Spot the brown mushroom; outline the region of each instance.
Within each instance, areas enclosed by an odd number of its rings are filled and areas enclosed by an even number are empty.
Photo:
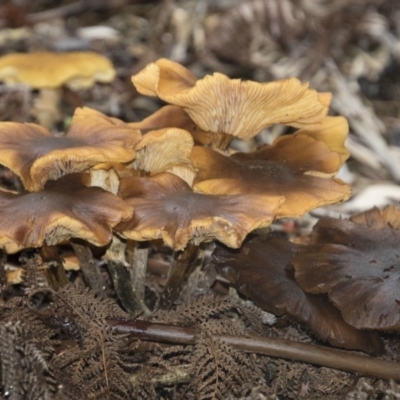
[[[74,114],[71,126],[65,137],[54,136],[44,128],[35,124],[24,124],[9,122],[0,122],[0,163],[9,168],[20,177],[26,189],[30,191],[39,191],[48,180],[55,180],[69,173],[84,171],[97,164],[108,162],[130,162],[134,157],[135,153],[134,148],[141,138],[140,132],[131,128],[118,119],[108,117],[97,111],[87,108],[78,108]]]
[[[280,235],[271,234],[266,237],[254,237],[246,241],[238,251],[218,245],[213,254],[213,261],[219,273],[226,278],[242,293],[248,297],[261,308],[278,316],[288,315],[300,321],[310,328],[317,337],[335,346],[364,351],[368,353],[379,354],[383,352],[383,345],[379,337],[376,333],[360,331],[347,324],[342,318],[339,311],[330,303],[326,295],[313,295],[304,292],[295,281],[293,268],[290,264],[293,257],[301,246],[293,244]]]
[[[137,74],[132,77],[132,81],[139,92],[145,95],[157,96],[168,103],[180,106],[184,109],[197,126],[211,134],[211,146],[226,149],[233,137],[249,139],[271,124],[280,123],[291,125],[296,123],[305,124],[317,124],[326,116],[331,97],[329,93],[318,93],[295,78],[275,82],[261,83],[236,79],[230,79],[225,75],[217,73],[198,80],[186,68],[175,62],[165,59],[160,59],[150,64]]]
[[[390,226],[390,222],[384,219],[390,214],[394,215],[394,225],[398,224],[400,213],[400,209],[389,208],[381,214],[382,222],[376,223],[379,214],[376,210],[355,218],[359,223],[347,220],[337,220],[330,218],[322,218],[313,229],[312,240],[313,244],[303,249],[293,260],[296,271],[296,279],[304,290],[311,293],[327,293],[331,301],[341,312],[346,322],[355,327],[365,329],[400,330],[399,296],[400,264],[400,230]]]
[[[178,256],[175,264],[171,268],[166,285],[159,301],[159,307],[166,308],[171,306],[190,271],[192,265],[197,256],[198,246],[202,243],[216,239],[232,247],[239,247],[247,234],[252,230],[269,225],[272,221],[275,210],[283,199],[279,197],[271,197],[267,204],[262,196],[254,195],[224,196],[215,196],[193,193],[189,185],[177,176],[169,173],[162,173],[146,178],[128,178],[121,180],[119,193],[135,210],[132,220],[120,223],[114,230],[126,238],[139,241],[161,239],[175,250],[183,250]]]
[[[239,247],[247,234],[254,229],[267,226],[271,223],[276,209],[284,199],[278,196],[271,196],[267,203],[263,196],[250,194],[244,195],[222,196],[216,196],[193,193],[189,185],[177,176],[169,173],[162,173],[146,178],[128,178],[121,180],[119,195],[129,203],[135,210],[133,218],[116,226],[115,230],[124,237],[138,241],[158,239],[163,239],[166,244],[176,250],[183,250],[189,241],[196,245],[200,243],[216,239],[231,247]]]
[[[48,112],[38,112],[37,116],[41,125],[51,128],[55,120],[58,120],[57,109],[57,105],[59,98],[59,94],[57,89],[64,85],[74,90],[92,87],[95,82],[111,82],[114,78],[116,73],[110,61],[100,54],[93,52],[72,52],[66,53],[38,52],[36,53],[16,53],[10,54],[0,57],[0,80],[8,84],[23,83],[32,88],[41,90],[41,95],[35,107],[38,111],[50,102],[50,109],[45,110]]]
[[[198,172],[194,182],[194,190],[202,193],[215,194],[237,194],[249,193],[267,196],[284,196],[285,200],[277,211],[276,217],[298,217],[313,209],[328,204],[332,204],[347,199],[351,192],[350,187],[338,179],[329,178],[337,172],[342,164],[344,159],[342,155],[335,151],[331,150],[327,144],[301,131],[299,133],[278,138],[271,146],[265,146],[253,152],[247,153],[236,153],[228,157],[209,149],[196,146],[192,152],[192,159],[193,165]]]
[[[17,194],[3,191],[0,192],[0,248],[9,253],[13,253],[25,248],[37,248],[43,245],[51,246],[70,238],[80,238],[98,246],[105,246],[112,239],[112,228],[120,222],[127,220],[132,217],[132,207],[116,196],[97,187],[87,187],[88,175],[70,174],[56,181],[50,181],[42,192]]]

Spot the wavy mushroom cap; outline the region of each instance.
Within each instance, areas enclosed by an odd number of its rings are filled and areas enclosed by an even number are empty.
[[[137,74],[132,77],[132,81],[138,91],[143,94],[157,96],[168,103],[180,106],[186,111],[195,124],[205,131],[215,134],[220,133],[244,139],[249,139],[271,124],[279,123],[291,125],[296,123],[305,124],[317,124],[326,116],[331,97],[330,93],[319,93],[294,78],[274,82],[262,83],[229,78],[221,73],[217,73],[198,80],[185,68],[177,63],[163,58],[150,64]]]
[[[352,349],[356,349],[372,353],[382,353],[383,345],[376,333],[360,331],[347,324],[341,316],[339,311],[330,303],[326,295],[314,295],[305,293],[295,281],[293,269],[290,264],[299,247],[280,236],[271,234],[266,237],[255,237],[245,242],[239,250],[231,250],[218,245],[213,253],[213,260],[218,272],[232,283],[243,294],[248,297],[257,305],[267,311],[279,316],[287,314],[306,324],[320,339],[328,341],[331,345]]]
[[[303,124],[297,123],[292,125],[295,127],[300,129],[294,134],[304,134],[313,138],[326,144],[330,150],[339,154],[341,158],[341,162],[344,163],[349,158],[350,154],[345,146],[345,142],[348,136],[349,128],[348,122],[345,117],[337,116],[333,117],[331,116],[327,116],[320,122],[316,124]]]
[[[71,238],[78,238],[88,241],[97,246],[104,246],[112,239],[112,228],[121,221],[128,220],[132,215],[132,207],[116,196],[98,187],[87,187],[88,177],[81,174],[70,174],[57,181],[50,181],[41,192],[18,194],[0,191],[0,247],[10,254],[25,248],[38,247],[45,245],[50,246]]]
[[[213,194],[242,194],[247,193],[262,195],[268,200],[268,196],[282,196],[286,199],[279,208],[276,215],[277,218],[288,217],[298,217],[315,208],[347,199],[351,193],[350,187],[342,181],[330,177],[336,173],[343,163],[343,157],[338,153],[330,149],[328,145],[301,131],[296,134],[279,138],[270,146],[265,146],[258,150],[248,153],[236,153],[229,157],[223,155],[208,148],[194,147],[192,153],[192,164],[198,172],[194,182],[194,190],[202,193]]]
[[[400,330],[399,296],[400,266],[400,230],[392,227],[386,219],[393,212],[395,219],[395,226],[399,223],[400,209],[391,208],[379,214],[377,210],[370,211],[355,218],[357,222],[323,218],[315,225],[312,235],[312,245],[307,247],[296,256],[293,261],[296,271],[296,279],[303,289],[311,293],[327,293],[334,305],[339,308],[346,322],[357,328],[391,330]]]
[[[36,53],[18,53],[10,54],[0,57],[0,80],[9,83],[24,83],[34,88],[56,88],[65,84],[73,89],[82,89],[91,87],[96,81],[106,83],[110,82],[115,78],[116,72],[111,62],[106,57],[94,52],[74,52],[64,53],[38,52]]]
[[[210,133],[201,129],[193,122],[185,111],[181,107],[172,105],[167,105],[157,110],[157,111],[141,121],[128,123],[128,125],[135,129],[139,129],[143,133],[147,134],[149,131],[175,127],[181,129],[188,131],[192,135],[194,142],[199,145],[206,145],[210,143]]]
[[[21,179],[26,189],[30,191],[39,191],[48,180],[55,180],[66,174],[84,171],[99,163],[130,162],[135,156],[134,146],[140,141],[141,135],[139,131],[135,130],[116,118],[110,118],[97,111],[85,107],[76,109],[71,126],[65,137],[54,136],[46,129],[36,124],[7,122],[0,123],[0,163],[15,172]]]
[[[194,142],[190,133],[185,130],[177,128],[167,128],[151,131],[145,134],[135,147],[135,158],[131,165],[136,169],[145,171],[151,174],[156,174],[164,171],[174,165],[184,165],[191,166],[191,161],[190,157]]]
[[[231,247],[239,247],[247,234],[254,229],[267,226],[272,222],[276,208],[280,205],[282,198],[278,197],[271,197],[270,202],[266,205],[263,196],[253,195],[223,196],[213,196],[193,193],[189,185],[177,176],[167,173],[162,173],[149,178],[129,178],[121,180],[119,193],[134,209],[134,214],[131,220],[120,224],[114,229],[127,238],[140,241],[158,239],[163,239],[166,244],[176,250],[182,250],[190,240],[195,244],[216,239]]]

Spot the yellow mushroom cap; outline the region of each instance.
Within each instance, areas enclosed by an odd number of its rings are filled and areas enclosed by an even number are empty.
[[[249,139],[257,134],[264,128],[275,123],[280,123],[290,125],[297,123],[304,124],[317,124],[326,116],[331,98],[331,93],[321,93],[309,88],[307,83],[302,83],[296,78],[264,83],[228,78],[225,74],[215,73],[198,80],[185,68],[177,63],[163,58],[150,64],[137,74],[132,77],[132,81],[138,91],[143,94],[156,96],[169,103],[182,107],[189,116],[202,130],[214,133],[221,133],[244,139]]]
[[[94,52],[72,52],[66,53],[38,52],[36,53],[15,53],[6,55],[0,58],[0,80],[9,83],[24,83],[36,89],[49,88],[55,88],[65,85],[75,90],[89,88],[97,81],[106,83],[110,82],[114,79],[116,72],[111,62],[106,57]]]

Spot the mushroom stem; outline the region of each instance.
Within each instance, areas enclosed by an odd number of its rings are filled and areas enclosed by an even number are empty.
[[[105,285],[101,273],[96,264],[90,249],[86,244],[80,243],[74,240],[71,240],[71,245],[79,261],[81,269],[87,284],[96,294],[102,298],[104,297],[104,289]]]
[[[96,169],[98,170],[90,169],[91,186],[97,186],[102,188],[114,194],[117,194],[119,185],[119,178],[117,173],[114,168],[108,171],[101,169]]]
[[[282,339],[261,337],[252,334],[247,337],[236,337],[225,335],[213,335],[216,339],[221,340],[238,350],[304,362],[342,370],[383,379],[389,379],[400,380],[400,364],[372,357],[318,345],[311,345]],[[181,327],[170,325],[153,323],[141,320],[124,321],[110,320],[108,322],[113,328],[115,332],[123,334],[130,334],[140,339],[167,343],[191,345],[195,344],[196,340],[195,330],[188,327]]]
[[[183,285],[193,269],[198,253],[199,246],[189,242],[186,247],[175,259],[172,263],[168,275],[166,284],[156,306],[156,309],[167,309],[171,307],[181,291]]]
[[[6,269],[7,255],[4,251],[0,251],[0,294],[1,292],[1,288],[3,288],[6,284],[7,286],[7,274]]]
[[[234,137],[231,135],[220,132],[212,132],[211,134],[209,146],[214,149],[227,150]]]
[[[149,248],[148,247],[148,242],[139,242],[132,240],[127,240],[126,249],[127,255],[127,259],[129,266],[130,273],[130,277],[132,284],[133,290],[136,295],[136,297],[139,301],[144,302],[145,288],[145,282],[147,266]]]
[[[148,314],[149,312],[144,302],[144,295],[142,299],[135,290],[135,287],[132,283],[132,278],[129,269],[129,265],[125,260],[125,252],[126,246],[125,242],[114,236],[110,246],[107,250],[104,258],[107,262],[107,264],[117,295],[123,306],[131,315]]]
[[[36,118],[39,124],[50,130],[53,130],[55,123],[61,119],[61,115],[59,109],[59,105],[61,97],[61,89],[46,88],[42,88],[40,91],[39,96],[36,100],[33,109],[32,107],[32,112]]]

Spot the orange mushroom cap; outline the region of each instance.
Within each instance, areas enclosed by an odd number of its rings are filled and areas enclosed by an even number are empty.
[[[221,133],[244,139],[249,139],[271,124],[280,123],[291,125],[296,123],[307,124],[315,124],[319,122],[326,116],[331,96],[327,93],[319,93],[294,78],[274,82],[262,83],[229,78],[223,74],[217,73],[198,80],[187,69],[175,62],[165,59],[161,59],[150,64],[137,74],[132,77],[132,81],[139,92],[145,95],[157,96],[168,103],[180,106],[187,112],[190,117],[202,130],[214,133]]]
[[[39,191],[48,180],[55,180],[68,173],[81,172],[97,164],[109,162],[129,162],[134,158],[135,154],[134,148],[141,138],[140,132],[131,128],[118,119],[108,117],[97,111],[87,108],[77,108],[74,114],[71,126],[65,137],[54,136],[47,130],[39,125],[28,123],[24,124],[9,122],[0,122],[0,163],[14,171],[21,179],[26,189],[30,191]]]
[[[266,202],[270,196],[284,196],[285,200],[277,211],[276,217],[298,217],[317,207],[338,202],[347,199],[351,193],[350,187],[342,181],[332,178],[326,179],[338,171],[344,161],[341,155],[331,149],[324,143],[300,131],[296,134],[280,138],[271,146],[265,146],[258,150],[248,153],[236,153],[229,157],[223,155],[208,148],[194,147],[192,153],[192,159],[193,165],[198,172],[194,182],[194,190],[202,193],[215,194],[237,194],[251,193],[265,196]]]
[[[128,123],[128,125],[135,129],[139,129],[143,133],[147,133],[148,131],[174,127],[188,131],[192,136],[196,144],[201,145],[207,145],[210,141],[210,133],[201,129],[193,122],[185,111],[181,107],[172,105],[167,105],[157,110],[157,111],[141,121]]]
[[[167,173],[162,173],[148,178],[128,178],[121,180],[119,193],[134,209],[133,218],[116,226],[115,230],[127,238],[135,240],[144,240],[163,239],[166,244],[176,250],[182,250],[190,240],[195,244],[216,239],[231,247],[239,247],[246,235],[252,230],[269,225],[272,221],[275,210],[283,199],[279,197],[272,197],[267,205],[262,196],[254,195],[222,196],[212,196],[193,193],[189,185],[177,176]]]
[[[134,168],[148,172],[152,174],[156,174],[164,171],[174,165],[184,165],[191,166],[191,162],[190,157],[193,146],[193,137],[185,130],[177,128],[163,128],[165,129],[153,130],[145,134],[135,147],[135,158],[131,164]]]

